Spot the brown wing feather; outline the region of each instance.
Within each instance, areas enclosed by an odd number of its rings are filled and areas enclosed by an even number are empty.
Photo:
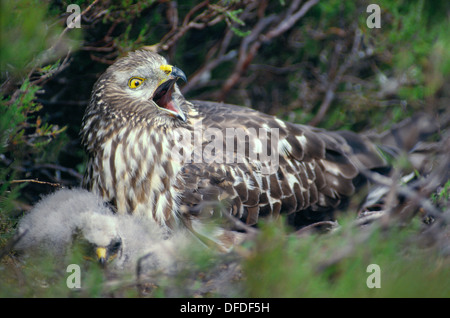
[[[187,183],[183,195],[183,202],[191,207],[195,207],[205,201],[226,201],[231,213],[248,224],[255,224],[260,216],[276,216],[280,213],[291,213],[305,211],[323,211],[338,206],[342,199],[352,194],[355,190],[352,181],[358,175],[358,170],[351,160],[352,148],[347,139],[353,144],[363,145],[365,141],[355,134],[329,132],[312,127],[284,122],[271,116],[247,108],[219,103],[194,101],[193,104],[204,129],[213,127],[220,130],[225,135],[227,128],[237,128],[248,129],[253,128],[257,131],[261,128],[278,128],[279,136],[278,146],[279,156],[279,168],[269,175],[261,174],[259,163],[248,157],[251,140],[245,141],[247,163],[190,163],[183,168],[182,177]],[[378,159],[373,159],[374,149],[360,147],[360,156],[366,152],[367,164],[373,166],[385,163]],[[237,137],[234,137],[233,150],[237,149]]]

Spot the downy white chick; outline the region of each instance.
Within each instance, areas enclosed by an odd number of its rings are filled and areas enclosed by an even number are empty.
[[[140,265],[143,272],[151,270],[170,270],[174,268],[177,258],[189,239],[188,235],[181,233],[170,236],[152,221],[133,216],[114,214],[98,196],[85,190],[79,189],[62,189],[44,198],[34,206],[32,210],[22,218],[19,224],[18,236],[23,235],[17,244],[15,249],[27,251],[42,251],[62,258],[71,246],[75,238],[84,240],[90,244],[92,255],[85,255],[96,259],[103,265],[108,264],[108,268],[115,270],[135,270],[138,261],[142,258]]]

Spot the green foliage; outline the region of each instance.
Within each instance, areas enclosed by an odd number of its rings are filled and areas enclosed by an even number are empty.
[[[62,141],[64,138],[62,133],[65,129],[65,127],[61,129],[55,126],[43,122],[36,114],[42,108],[41,104],[35,102],[36,94],[40,87],[33,85],[27,79],[12,97],[1,97],[0,102],[0,156],[8,161],[11,160],[10,164],[0,164],[0,246],[3,246],[12,236],[16,220],[13,212],[17,212],[18,208],[17,203],[26,184],[13,184],[16,178],[22,176],[21,172],[23,168],[24,161],[39,162],[39,158],[43,158],[46,156],[55,156],[57,153],[55,145],[50,145],[52,140]],[[61,143],[55,144],[61,148]]]
[[[414,100],[421,100],[434,94],[442,85],[445,79],[450,73],[450,40],[446,31],[450,26],[450,22],[445,14],[446,8],[445,1],[428,2],[421,0],[419,1],[381,1],[381,5],[385,10],[384,14],[392,13],[392,20],[382,26],[386,29],[387,38],[382,38],[383,44],[378,37],[376,41],[378,50],[388,49],[392,51],[392,63],[395,71],[405,74],[410,78],[413,85],[406,86],[399,92],[402,98]]]
[[[380,131],[386,129],[417,111],[432,108],[428,102],[440,92],[449,76],[450,42],[447,32],[450,26],[448,18],[448,1],[376,1],[381,9],[381,29],[369,29],[366,24],[367,15],[366,8],[369,2],[365,1],[320,1],[297,29],[298,36],[302,49],[291,52],[289,46],[282,49],[291,56],[300,58],[291,62],[302,63],[310,73],[308,77],[298,72],[289,75],[291,85],[285,94],[290,94],[296,122],[308,123],[318,110],[329,84],[341,67],[348,62],[349,68],[343,69],[345,76],[335,91],[333,100],[329,109],[319,125],[329,129],[349,129],[357,131],[376,125]],[[319,86],[324,86],[319,99],[308,99],[308,94],[312,96]],[[362,34],[359,46],[353,48],[354,34]],[[287,111],[280,108],[279,113],[283,114]],[[302,87],[294,83],[303,83]],[[444,110],[442,104],[438,110]],[[359,79],[354,81],[353,76]],[[354,49],[356,54],[352,55]]]
[[[220,12],[224,12],[226,19],[227,24],[229,24],[230,28],[234,33],[240,37],[244,37],[249,35],[251,32],[250,30],[244,31],[241,30],[233,26],[233,22],[241,26],[245,26],[245,22],[240,19],[239,15],[243,10],[242,8],[234,10],[229,10],[223,9],[221,8]]]
[[[8,97],[0,99],[0,128],[1,132],[0,139],[0,154],[8,153],[19,162],[15,163],[20,165],[20,161],[33,154],[43,153],[48,150],[48,145],[53,139],[64,131],[65,127],[60,129],[59,127],[44,122],[36,113],[42,109],[42,105],[35,102],[36,93],[41,87],[30,84],[29,80],[25,80],[21,87],[16,92],[14,98]]]
[[[254,250],[251,257],[244,261],[243,265],[246,281],[246,296],[251,297],[450,297],[450,286],[442,283],[450,273],[450,265],[444,256],[421,247],[418,235],[419,225],[415,223],[403,229],[393,228],[386,232],[377,225],[371,225],[376,228],[360,230],[352,228],[350,224],[344,225],[336,232],[323,236],[315,235],[307,237],[289,237],[285,229],[273,224],[266,224],[255,242]],[[367,267],[371,264],[378,264],[381,270],[381,288],[370,288],[365,284],[371,272],[367,272]]]
[[[88,297],[98,297],[102,296],[105,288],[104,272],[98,264],[84,260],[80,251],[75,248],[67,257],[64,261],[56,261],[53,256],[41,254],[26,258],[18,264],[17,262],[5,263],[0,273],[0,297],[35,297],[46,298],[79,297],[83,298]],[[80,282],[81,288],[69,288],[66,281],[71,273],[67,271],[67,267],[71,264],[81,264],[80,269]],[[15,271],[14,267],[20,266],[19,271]]]
[[[62,41],[58,39],[62,29],[60,25],[56,24],[53,17],[49,17],[47,13],[48,7],[46,2],[34,0],[22,0],[18,1],[1,1],[0,20],[0,66],[1,78],[4,79],[7,73],[16,76],[23,76],[31,69],[37,65],[48,62],[64,52],[60,47],[50,50],[49,49],[57,43],[73,47],[75,42]],[[74,31],[71,36],[76,36]]]
[[[450,272],[450,262],[438,245],[429,245],[423,233],[424,228],[418,219],[405,226],[394,225],[385,227],[375,223],[362,228],[355,227],[351,218],[343,218],[339,229],[327,234],[316,234],[299,237],[292,235],[281,223],[269,222],[262,225],[260,232],[254,240],[239,248],[241,257],[234,254],[219,254],[198,245],[189,246],[183,252],[185,260],[179,263],[179,270],[169,275],[156,272],[150,277],[140,277],[145,280],[140,283],[133,274],[114,276],[115,280],[108,280],[108,271],[103,270],[96,264],[83,258],[82,250],[76,249],[62,262],[56,262],[50,257],[33,258],[26,261],[20,269],[12,267],[17,265],[6,263],[0,273],[0,296],[31,297],[136,297],[142,295],[149,297],[229,297],[250,298],[357,297],[450,297],[450,285],[441,283],[446,281]],[[65,271],[68,264],[79,264],[81,268],[81,289],[69,289],[65,281],[70,274]],[[369,288],[367,282],[372,272],[367,269],[372,263],[380,266],[380,288]],[[236,268],[229,275],[230,268]]]
[[[448,209],[450,201],[450,180],[445,183],[445,184],[437,193],[433,193],[431,197],[433,203],[443,207],[444,211],[446,210],[444,209]]]
[[[5,155],[8,151],[12,151],[17,155],[19,160],[24,155],[23,146],[26,142],[24,135],[24,128],[28,115],[39,109],[38,105],[32,101],[36,92],[39,87],[30,87],[29,82],[25,82],[18,92],[18,96],[13,102],[8,98],[2,98],[0,101],[0,155]],[[3,224],[9,223],[7,211],[12,211],[13,207],[12,202],[19,196],[19,188],[15,188],[10,192],[9,183],[15,176],[14,166],[10,167],[0,167],[0,174],[2,182],[0,189],[0,210],[1,220]]]
[[[36,100],[41,87],[29,79],[35,70],[40,79],[50,78],[59,68],[61,61],[51,62],[64,52],[63,46],[68,44],[65,38],[59,36],[63,28],[47,17],[47,4],[39,1],[27,0],[19,1],[2,1],[0,13],[1,32],[0,51],[0,67],[2,83],[2,90],[0,98],[0,155],[2,159],[0,165],[0,231],[1,247],[11,237],[15,220],[12,213],[20,210],[18,202],[26,185],[24,182],[16,183],[16,178],[20,179],[24,176],[25,166],[30,163],[34,164],[45,158],[57,155],[57,148],[50,144],[52,140],[63,140],[63,132],[67,127],[61,128],[43,121],[39,114],[43,108]],[[52,48],[55,44],[59,44],[59,48]]]

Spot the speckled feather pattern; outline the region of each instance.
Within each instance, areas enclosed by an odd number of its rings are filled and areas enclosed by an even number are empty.
[[[306,217],[335,208],[345,198],[354,193],[353,179],[360,173],[352,161],[356,156],[369,169],[385,165],[374,146],[367,140],[353,133],[331,132],[304,125],[293,124],[248,108],[220,103],[197,101],[187,102],[176,86],[172,96],[187,117],[186,123],[169,115],[158,107],[147,95],[138,96],[126,89],[125,80],[132,76],[148,77],[150,91],[158,86],[159,66],[168,62],[160,56],[148,51],[137,51],[118,61],[103,74],[94,86],[91,100],[84,117],[81,135],[83,144],[89,156],[89,160],[83,186],[107,200],[112,202],[118,213],[144,216],[154,219],[157,223],[171,227],[182,219],[199,217],[199,207],[204,202],[223,202],[229,212],[248,224],[255,224],[260,217],[276,217],[281,213],[295,213]],[[264,174],[261,170],[265,163],[248,155],[253,148],[272,143],[271,136],[264,144],[259,135],[249,134],[244,144],[246,148],[241,162],[227,162],[226,157],[230,153],[214,153],[216,160],[208,161],[211,138],[202,135],[200,143],[204,161],[180,161],[172,157],[171,150],[178,145],[173,133],[179,129],[184,129],[195,138],[195,128],[201,124],[201,131],[216,131],[227,137],[227,129],[241,129],[245,132],[251,129],[255,131],[277,129],[278,135],[276,151],[278,158],[278,169],[270,174]],[[239,141],[236,136],[232,136],[235,146]],[[222,160],[217,160],[218,155],[223,156]]]

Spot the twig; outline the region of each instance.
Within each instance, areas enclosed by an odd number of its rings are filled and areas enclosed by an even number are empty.
[[[80,180],[83,178],[83,175],[79,173],[75,170],[71,168],[64,167],[59,165],[47,163],[48,164],[41,164],[35,165],[35,168],[38,169],[43,168],[47,168],[61,171],[67,173],[72,176]]]
[[[192,8],[185,17],[181,26],[176,33],[171,30],[170,32],[163,37],[158,46],[158,49],[167,50],[173,46],[185,33],[191,29],[202,29],[208,26],[212,26],[218,23],[224,19],[224,15],[218,15],[218,12],[209,8],[204,11],[195,17],[191,21],[190,19],[193,14],[202,8],[208,5],[209,1],[205,1]],[[200,20],[207,21],[205,22],[199,23]]]
[[[242,40],[239,50],[239,56],[238,61],[232,73],[223,86],[218,98],[220,100],[224,100],[226,96],[239,80],[242,75],[246,70],[256,54],[260,47],[263,41],[257,39],[263,30],[270,24],[278,18],[273,15],[260,19],[252,30],[251,34]]]
[[[309,0],[296,12],[287,17],[280,22],[277,27],[267,33],[267,34],[262,36],[263,41],[267,41],[277,37],[291,28],[292,28],[295,23],[300,19],[315,5],[320,1],[318,0]],[[298,6],[301,1],[295,1],[292,3]],[[291,6],[290,11],[288,11],[288,16],[294,7],[295,6]]]
[[[63,61],[56,69],[52,70],[45,74],[41,76],[37,79],[30,83],[34,85],[38,85],[42,84],[52,76],[60,72],[69,66],[68,60],[71,53],[71,50],[69,49]],[[29,79],[34,71],[34,68],[33,71],[29,73]]]
[[[48,185],[56,187],[62,187],[62,185],[58,183],[47,182],[45,181],[41,181],[34,179],[21,179],[17,180],[12,180],[8,182],[11,183],[24,183],[28,182],[42,184]]]
[[[226,217],[226,219],[230,221],[235,228],[241,230],[245,231],[249,236],[255,236],[258,232],[258,230],[246,224],[237,218],[232,215],[232,214],[226,211],[221,214]]]
[[[317,113],[314,117],[308,124],[314,126],[316,126],[323,119],[329,108],[335,96],[335,92],[338,86],[341,81],[343,76],[350,66],[353,65],[356,60],[357,55],[357,51],[360,45],[361,39],[361,35],[360,30],[356,29],[351,53],[339,67],[336,73],[334,66],[337,66],[338,62],[342,49],[342,45],[339,40],[335,47],[335,51],[333,57],[333,62],[335,63],[331,63],[330,70],[328,74],[328,78],[332,77],[335,72],[335,76],[328,83],[327,88],[324,99],[321,104]]]
[[[75,21],[71,21],[64,29],[50,48],[43,52],[42,56],[50,56],[52,52],[54,52],[57,45],[59,44],[63,37],[68,31],[71,28],[80,20],[82,16],[88,12],[99,0],[94,0],[94,2],[89,5],[80,15],[75,18]],[[68,66],[67,62],[71,53],[70,48],[67,53],[65,58],[59,67],[52,71],[45,74],[36,80],[31,83],[35,85],[41,84],[45,80],[56,73],[60,72]],[[31,78],[31,75],[36,71],[36,66],[33,66],[28,74],[28,78]]]
[[[375,183],[389,188],[390,189],[396,189],[395,194],[405,197],[409,202],[415,206],[421,206],[427,213],[436,218],[441,217],[442,213],[430,202],[429,197],[431,194],[439,185],[448,180],[449,174],[450,159],[444,150],[449,150],[449,145],[443,144],[444,154],[439,158],[441,159],[438,166],[434,169],[433,173],[426,177],[413,187],[408,185],[398,185],[393,178],[386,177],[378,173],[371,171],[364,167],[362,163],[357,158],[353,158],[353,162],[364,176]]]
[[[143,281],[141,277],[143,273],[142,265],[143,261],[150,257],[154,256],[154,254],[155,253],[152,252],[148,253],[139,258],[137,263],[136,266],[136,282],[135,284],[141,297],[145,295],[143,293],[142,291],[144,290],[144,286],[143,286],[145,282]]]
[[[329,232],[338,227],[340,225],[335,221],[320,221],[306,226],[296,231],[295,233],[297,236],[301,236],[305,234],[309,234],[313,232],[315,229],[315,231],[324,232]],[[325,231],[322,229],[319,228],[325,228]]]
[[[0,250],[0,260],[11,251],[18,242],[25,236],[28,231],[28,229],[27,228],[24,232],[19,235],[16,235],[10,239],[4,247],[4,248]]]
[[[80,15],[76,17],[74,21],[70,21],[70,22],[63,31],[62,31],[57,40],[52,46],[50,49],[54,49],[54,48],[61,40],[63,36],[67,33],[69,29],[73,28],[76,23],[80,20],[81,20],[81,17],[87,13],[98,1],[99,0],[94,0],[86,9],[82,11]]]
[[[220,64],[224,62],[229,61],[233,59],[237,56],[237,51],[233,50],[224,55],[219,56],[216,58],[211,60],[206,64],[190,78],[187,84],[183,86],[182,91],[183,94],[185,94],[194,88],[198,87],[198,85],[202,78],[202,75],[208,72],[209,72]]]
[[[220,100],[224,100],[226,96],[239,80],[242,75],[247,69],[251,62],[253,60],[262,44],[268,42],[293,27],[295,23],[303,17],[319,0],[310,0],[303,4],[303,6],[298,11],[294,12],[300,2],[295,0],[287,11],[287,15],[274,27],[265,34],[262,34],[263,30],[279,18],[275,15],[270,15],[264,18],[260,19],[251,32],[241,43],[239,51],[239,59],[231,75],[224,84],[218,97]]]

